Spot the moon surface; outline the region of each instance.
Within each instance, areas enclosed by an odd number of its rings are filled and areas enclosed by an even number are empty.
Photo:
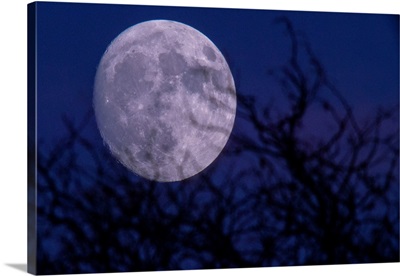
[[[236,112],[236,93],[233,78],[226,60],[216,46],[204,34],[189,26],[178,22],[163,20],[152,20],[135,25],[127,29],[114,39],[105,52],[98,67],[95,80],[93,100],[96,119],[101,136],[115,158],[131,171],[147,179],[162,182],[179,181],[200,173],[215,160],[223,149],[232,131]]]

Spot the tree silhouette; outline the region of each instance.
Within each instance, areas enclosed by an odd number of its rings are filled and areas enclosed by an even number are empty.
[[[266,184],[256,193],[254,200],[262,209],[270,209],[267,215],[280,222],[277,232],[283,237],[272,237],[276,244],[280,238],[296,237],[296,246],[289,242],[289,248],[282,248],[283,252],[291,252],[290,260],[296,264],[314,264],[385,261],[398,261],[398,195],[398,103],[387,110],[379,110],[373,119],[362,124],[357,119],[351,107],[328,79],[323,67],[305,40],[302,44],[288,19],[282,18],[291,41],[291,54],[288,64],[278,71],[271,72],[280,82],[289,104],[289,110],[274,116],[272,107],[258,108],[254,98],[248,97],[242,100],[241,114],[256,131],[258,137],[249,137],[242,132],[237,138],[240,150],[251,151],[259,158],[259,170],[265,174],[261,181]],[[319,109],[318,116],[322,117],[329,130],[310,138],[306,129],[310,114]],[[304,56],[307,64],[301,63]],[[287,246],[283,241],[279,246]]]
[[[380,110],[368,120],[360,120],[346,100],[330,81],[322,65],[305,39],[299,36],[286,18],[281,18],[277,21],[284,26],[290,40],[290,58],[284,66],[269,72],[272,79],[278,81],[285,96],[285,104],[261,106],[257,98],[238,93],[238,120],[246,131],[235,130],[220,159],[202,173],[182,182],[160,183],[145,180],[134,175],[116,162],[105,147],[97,147],[83,133],[86,126],[95,122],[91,111],[79,125],[64,116],[63,123],[69,134],[48,152],[38,147],[37,175],[38,195],[37,215],[38,273],[42,274],[213,268],[380,262],[398,262],[399,258],[398,120],[398,105]],[[313,117],[319,115],[324,131],[314,130]]]

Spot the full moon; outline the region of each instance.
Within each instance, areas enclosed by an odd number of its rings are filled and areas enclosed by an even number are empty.
[[[216,46],[204,34],[189,26],[178,22],[163,20],[152,20],[135,25],[125,30],[111,42],[103,56],[98,67],[95,79],[93,101],[97,125],[104,142],[117,160],[130,170],[147,179],[162,182],[179,181],[193,176],[202,171],[218,157],[229,139],[233,127],[236,111],[236,93],[233,78],[226,60]]]

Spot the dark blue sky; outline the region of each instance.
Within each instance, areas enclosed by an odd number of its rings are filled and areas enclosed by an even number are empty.
[[[38,20],[37,30],[38,46],[37,54],[38,66],[38,140],[46,143],[54,141],[66,134],[60,118],[63,113],[78,123],[91,108],[94,78],[97,66],[107,46],[117,35],[127,28],[143,21],[155,19],[169,19],[187,24],[199,30],[212,40],[225,56],[230,65],[239,93],[252,94],[263,98],[267,101],[272,94],[280,89],[266,77],[266,71],[285,63],[289,55],[289,41],[282,25],[275,24],[274,20],[283,15],[293,22],[294,28],[304,34],[312,46],[315,53],[320,59],[331,79],[355,109],[361,112],[368,111],[377,104],[384,106],[398,101],[399,73],[399,17],[395,15],[271,11],[228,9],[182,8],[118,5],[39,3],[37,12]],[[93,122],[89,130],[93,135],[93,139],[101,139]]]
[[[372,114],[372,110],[380,106],[387,107],[399,102],[399,15],[362,14],[245,10],[232,9],[180,8],[145,6],[49,3],[41,2],[37,6],[37,123],[38,146],[45,151],[56,146],[58,140],[66,135],[67,131],[62,121],[63,114],[78,125],[89,111],[93,114],[92,101],[94,81],[97,67],[104,52],[113,39],[130,26],[144,21],[156,19],[169,19],[187,24],[203,33],[221,50],[231,68],[237,87],[237,93],[256,97],[261,105],[277,98],[273,105],[279,107],[284,104],[279,101],[280,87],[266,73],[271,69],[276,69],[287,63],[290,55],[290,41],[282,24],[277,24],[275,19],[285,16],[291,21],[296,32],[304,36],[321,62],[329,78],[349,102],[357,117]],[[98,147],[104,147],[93,115],[84,134]],[[313,131],[319,134],[322,123],[311,119]],[[240,122],[234,125],[234,132],[247,131]],[[223,171],[212,175],[223,183]],[[45,194],[41,193],[37,202],[46,202]],[[57,252],[57,245],[50,242],[48,247]],[[214,163],[224,164],[224,158],[217,158]],[[244,161],[240,166],[252,166],[249,161],[249,165]]]

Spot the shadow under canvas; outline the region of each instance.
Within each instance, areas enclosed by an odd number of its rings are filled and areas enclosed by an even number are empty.
[[[15,264],[6,264],[6,265],[15,269],[23,272],[27,272],[27,264],[24,264],[19,263]]]

